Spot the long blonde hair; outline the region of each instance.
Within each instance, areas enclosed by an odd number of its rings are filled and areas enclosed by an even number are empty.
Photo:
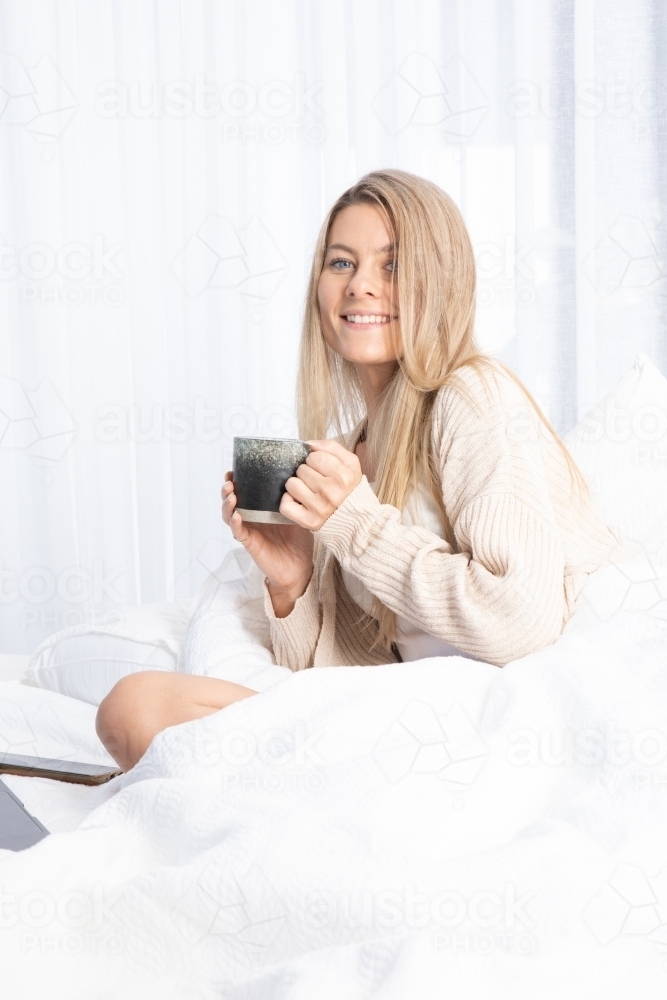
[[[425,481],[442,516],[446,539],[456,553],[459,549],[443,502],[440,473],[430,445],[433,404],[439,389],[454,383],[476,406],[480,406],[456,371],[463,365],[473,366],[484,377],[484,371],[498,365],[519,386],[562,451],[579,498],[588,497],[588,486],[569,451],[528,389],[507,365],[480,352],[474,340],[476,270],[472,244],[462,216],[453,199],[435,184],[405,171],[390,169],[368,173],[339,197],[323,221],[315,248],[305,304],[297,384],[297,412],[300,437],[319,440],[332,432],[354,446],[362,424],[367,422],[368,457],[376,471],[374,488],[379,501],[402,510],[417,482]],[[323,335],[318,299],[318,286],[332,223],[342,209],[359,204],[373,205],[382,213],[396,247],[400,325],[399,365],[372,412],[368,414],[355,365],[331,350]],[[358,624],[374,632],[373,644],[389,648],[396,635],[396,615],[375,597],[371,615],[362,614]]]

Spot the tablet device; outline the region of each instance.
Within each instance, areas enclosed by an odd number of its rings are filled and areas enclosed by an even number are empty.
[[[19,851],[32,846],[48,835],[49,831],[34,817],[26,810],[23,804],[0,779],[0,849]]]
[[[0,753],[0,773],[28,776],[44,777],[74,783],[93,785],[99,785],[123,773],[116,765],[103,765],[36,757],[7,753]]]

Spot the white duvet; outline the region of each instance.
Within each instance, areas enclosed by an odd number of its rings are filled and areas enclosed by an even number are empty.
[[[451,998],[665,998],[667,979],[667,578],[635,579],[600,575],[581,611],[555,645],[502,669],[454,656],[381,667],[317,668],[281,679],[262,693],[199,722],[172,728],[159,736],[133,772],[104,789],[76,789],[82,820],[71,832],[55,833],[25,853],[0,852],[0,965],[10,998],[232,998],[240,1000]],[[0,728],[15,748],[29,729],[32,752],[53,752],[72,735],[67,755],[100,756],[92,730],[94,707],[16,684],[7,686],[0,716]],[[27,794],[37,779],[10,779]],[[59,830],[57,802],[44,822]]]

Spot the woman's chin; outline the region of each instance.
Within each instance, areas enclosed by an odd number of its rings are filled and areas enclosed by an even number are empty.
[[[390,365],[396,363],[396,356],[384,350],[375,350],[371,348],[364,349],[357,346],[349,349],[339,350],[338,353],[347,360],[358,365]]]
[[[375,356],[354,356],[347,359],[351,361],[356,365],[368,367],[376,367],[393,368],[397,367],[397,361],[395,357]]]

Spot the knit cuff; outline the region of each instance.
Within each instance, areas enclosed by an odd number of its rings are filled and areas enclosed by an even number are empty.
[[[383,506],[379,501],[369,484],[367,479],[364,475],[361,481],[324,523],[321,528],[313,533],[333,553],[344,568],[348,568],[347,564],[350,556],[360,558],[367,548],[372,528],[376,525]],[[383,523],[387,518],[381,517]]]
[[[316,644],[320,628],[320,606],[314,572],[305,591],[296,601],[290,614],[282,618],[276,617],[267,583],[266,577],[263,582],[264,592],[264,609],[269,621],[275,653],[280,662],[284,657],[292,669],[301,669],[309,664],[300,662],[305,651]]]

